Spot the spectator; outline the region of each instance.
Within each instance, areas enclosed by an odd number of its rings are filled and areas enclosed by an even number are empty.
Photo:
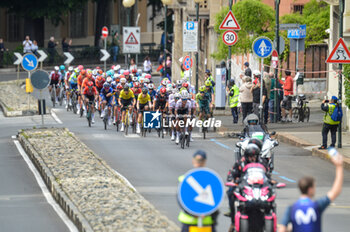
[[[150,60],[150,57],[148,56],[146,56],[144,62],[144,72],[150,74],[152,73],[152,64]]]
[[[104,38],[102,35],[99,40],[98,45],[100,49],[104,49]]]
[[[117,63],[119,51],[120,45],[120,38],[118,34],[118,32],[115,32],[114,36],[112,38],[112,45],[113,62],[116,63]]]
[[[159,67],[161,67],[160,72],[161,78],[164,78],[166,75],[166,69],[165,60],[163,60],[162,65]]]
[[[130,61],[130,66],[129,69],[131,73],[133,70],[137,70],[137,66],[136,62],[134,58],[131,58]]]
[[[51,36],[49,41],[48,44],[49,61],[49,64],[53,64],[55,55],[56,55],[56,48],[55,48],[58,44],[58,42],[55,42],[55,40],[53,36]]]
[[[329,101],[323,100],[321,107],[322,111],[326,111],[323,120],[324,122],[322,130],[322,143],[321,147],[318,148],[321,149],[326,149],[327,147],[328,133],[330,130],[331,134],[331,143],[330,147],[335,147],[336,139],[336,134],[338,126],[340,123],[340,121],[334,121],[331,117],[332,114],[336,107],[338,107],[338,103],[337,102],[338,100],[336,96],[332,96],[331,100]]]
[[[37,57],[38,55],[38,51],[37,53],[38,47],[38,45],[36,40],[33,40],[33,42],[31,48],[32,53],[34,53]]]
[[[239,74],[239,78],[236,78],[235,82],[238,88],[240,88],[242,86],[244,77],[245,77],[244,72],[242,72]]]
[[[276,111],[274,111],[275,101],[275,96],[277,96],[277,106],[280,106],[280,103],[283,98],[283,94],[282,87],[279,81],[277,81],[277,86],[275,83],[276,79],[274,79],[270,72],[271,83],[271,87],[269,101],[270,120],[270,122],[274,122],[274,113],[272,113]],[[278,107],[277,116],[277,121],[279,121],[281,117],[280,108],[281,107]]]
[[[247,76],[252,77],[252,72],[250,68],[249,67],[249,62],[245,62],[244,65],[244,70],[245,68],[244,75]]]
[[[171,81],[171,71],[172,65],[171,56],[167,56],[166,63],[166,77],[168,77]]]
[[[24,55],[25,53],[29,53],[33,50],[31,50],[32,45],[32,41],[31,41],[29,36],[27,35],[25,38],[25,39],[22,44],[23,44],[23,51]]]
[[[335,166],[335,178],[332,187],[326,195],[316,200],[317,201],[312,200],[316,193],[315,181],[313,177],[304,177],[299,180],[298,184],[301,194],[299,200],[289,207],[287,209],[285,212],[282,222],[281,221],[282,226],[277,231],[283,232],[287,232],[287,227],[289,223],[291,223],[293,232],[301,231],[306,232],[321,232],[321,220],[322,214],[329,205],[338,197],[341,192],[343,183],[343,156],[339,153],[330,159]]]
[[[291,72],[288,70],[285,71],[286,76],[285,81],[280,80],[280,82],[283,86],[284,94],[284,96],[281,107],[282,109],[282,122],[291,122],[292,120],[292,104],[293,86],[293,79],[291,76]],[[286,111],[290,112],[287,119]]]
[[[260,78],[257,78],[257,84],[253,83],[253,85],[251,89],[251,91],[253,95],[253,113],[257,115],[260,119],[260,109],[259,110],[260,103],[260,99],[261,85]],[[264,107],[264,103],[266,99],[267,93],[265,85],[263,80],[263,85],[262,102],[262,107]],[[261,121],[262,122],[263,122],[262,118]]]
[[[244,122],[245,117],[252,112],[253,95],[252,95],[251,91],[252,85],[251,81],[251,77],[247,76],[245,76],[243,80],[245,81],[239,89],[240,94],[239,98],[241,103],[242,111],[242,119]]]
[[[3,66],[3,60],[4,52],[9,50],[5,48],[4,43],[2,38],[0,38],[0,68],[4,67]]]
[[[266,124],[268,123],[269,115],[269,106],[268,108],[270,94],[271,88],[271,84],[270,74],[272,74],[272,76],[271,78],[273,78],[273,73],[270,73],[264,72],[264,76],[263,79],[265,84],[266,90],[266,94],[267,92],[266,98],[264,102],[264,124]]]
[[[238,116],[239,116],[238,112],[239,94],[239,88],[235,84],[235,80],[233,79],[231,79],[227,88],[228,94],[228,100],[229,106],[231,109],[231,113],[233,117],[233,124],[237,124],[238,122]]]
[[[68,43],[66,38],[63,38],[62,41],[62,48],[63,52],[68,52],[70,51],[70,47],[72,43],[72,40],[69,40]]]

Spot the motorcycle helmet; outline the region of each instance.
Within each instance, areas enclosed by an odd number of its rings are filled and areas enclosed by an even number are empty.
[[[251,143],[253,144],[248,144],[245,150],[244,155],[246,161],[249,162],[257,162],[258,160],[258,156],[259,158],[260,151],[259,147],[255,144]],[[252,157],[255,157],[255,161],[252,161]]]
[[[261,151],[263,144],[263,142],[259,139],[255,138],[251,138],[248,143],[249,144],[254,144],[258,146]]]

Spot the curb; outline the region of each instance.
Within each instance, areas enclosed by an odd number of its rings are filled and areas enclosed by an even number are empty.
[[[23,135],[19,134],[18,133],[17,137],[23,148],[38,170],[47,186],[53,197],[76,226],[78,230],[84,232],[88,232],[93,231],[90,225],[83,215],[82,215],[78,209],[72,202],[56,181],[54,177],[49,169],[45,163],[32,146]]]
[[[276,136],[279,141],[286,143],[290,145],[303,148],[307,147],[316,146],[315,144],[312,144],[296,137],[288,133],[278,132]],[[320,150],[317,148],[312,148],[311,152],[312,156],[317,157],[318,157],[329,162],[331,162],[330,158],[329,158],[327,150]],[[344,169],[350,170],[350,158],[346,157],[343,157],[343,165]]]
[[[39,113],[38,112],[38,111],[31,110],[15,111],[10,111],[8,110],[6,105],[1,101],[1,98],[0,101],[0,107],[2,110],[4,114],[4,116],[8,117],[12,117],[27,116],[32,116]]]

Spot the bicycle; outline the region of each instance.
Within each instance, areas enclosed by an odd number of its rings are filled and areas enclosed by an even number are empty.
[[[117,131],[119,131],[119,127],[121,122],[121,106],[118,105],[116,110],[115,120],[115,124]]]
[[[107,129],[109,115],[108,112],[108,106],[105,106],[105,110],[104,108],[105,113],[103,118],[104,128],[106,131]]]
[[[57,89],[56,85],[53,85],[51,89],[50,95],[51,97],[51,99],[53,106],[54,109],[56,102],[56,87]]]
[[[68,104],[67,112],[70,108],[72,110],[75,115],[77,112],[77,100],[78,102],[77,98],[78,100],[77,92],[74,88],[71,92],[71,104]]]
[[[292,118],[293,122],[304,122],[306,119],[306,122],[309,122],[310,114],[310,107],[307,106],[308,101],[306,101],[306,96],[303,94],[301,94],[296,97],[297,106],[292,108]]]
[[[189,134],[186,134],[185,130],[185,126],[183,127],[181,127],[180,140],[180,144],[182,149],[186,148],[185,147],[185,144],[188,148],[190,144],[190,138]],[[182,120],[184,120],[183,118]]]
[[[128,131],[130,119],[129,108],[127,105],[124,119],[124,123],[123,121],[125,127],[124,130],[124,132],[126,136],[128,135]]]
[[[94,101],[89,101],[87,105],[87,115],[86,115],[88,122],[88,126],[91,127],[92,121],[92,108],[94,103],[92,102]]]
[[[64,86],[63,85],[60,89],[59,98],[59,105],[62,106],[63,102],[63,101],[65,98],[66,94],[66,90]]]

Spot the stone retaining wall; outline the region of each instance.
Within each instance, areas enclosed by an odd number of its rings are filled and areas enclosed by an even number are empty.
[[[81,231],[95,231],[142,232],[174,232],[180,230],[174,223],[161,214],[146,200],[137,192],[120,176],[112,169],[106,163],[70,132],[66,129],[53,129],[41,129],[25,130],[19,133],[19,140],[26,151],[34,162],[56,200]]]

